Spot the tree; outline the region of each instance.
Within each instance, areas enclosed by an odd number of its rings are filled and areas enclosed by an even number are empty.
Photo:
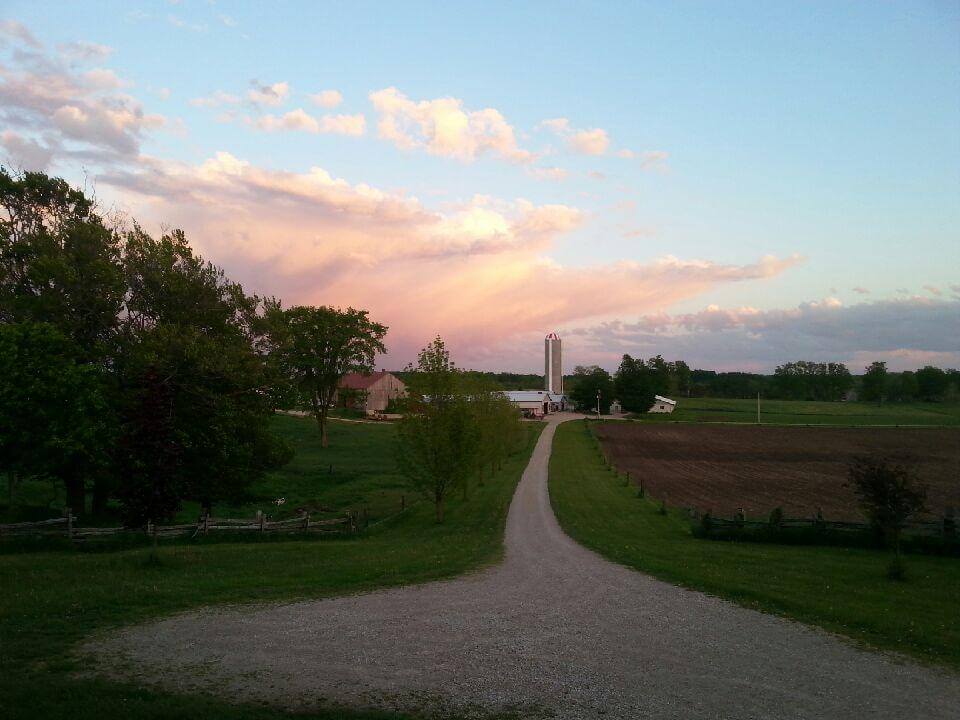
[[[445,501],[451,489],[463,486],[475,468],[482,435],[462,373],[456,368],[441,338],[437,338],[419,352],[416,367],[408,367],[408,391],[412,405],[399,423],[397,456],[400,469],[415,489],[425,494],[434,502],[437,523],[443,523]]]
[[[862,378],[861,399],[865,401],[871,401],[882,402],[887,395],[888,374],[885,362],[879,362],[875,361],[868,366]]]
[[[926,366],[916,372],[915,376],[917,384],[918,395],[920,399],[929,402],[942,400],[947,392],[949,384],[949,377],[946,372],[939,368],[931,366]]]
[[[630,412],[647,412],[654,403],[656,377],[653,370],[641,360],[632,358],[629,354],[625,354],[615,376],[615,392],[624,409]]]
[[[344,310],[328,307],[293,306],[285,311],[275,304],[266,311],[271,343],[271,353],[298,402],[309,405],[319,428],[322,447],[328,447],[326,423],[328,414],[343,376],[350,372],[371,372],[377,354],[387,352],[382,341],[388,328],[369,319],[367,311],[350,308]]]
[[[925,510],[926,487],[918,485],[916,477],[904,466],[881,459],[856,458],[848,468],[848,487],[852,488],[865,515],[883,534],[888,545],[899,555],[901,530],[911,515]]]
[[[125,292],[118,235],[104,225],[93,204],[81,191],[73,189],[63,180],[40,173],[12,174],[0,167],[0,323],[41,323],[55,328],[70,344],[71,361],[91,368],[85,379],[98,378],[99,392],[108,394],[116,333]],[[75,462],[64,462],[56,472],[66,484],[71,507],[82,514],[88,480],[94,479],[94,511],[104,508],[110,473],[103,472],[101,447],[104,413],[75,418],[78,426],[71,431],[71,437],[95,443],[85,450],[75,446]]]
[[[108,460],[115,429],[99,368],[80,362],[80,353],[75,343],[50,324],[24,322],[0,324],[0,470],[8,474],[8,492],[11,502],[18,479],[32,476],[64,479],[67,492],[67,503],[78,515],[85,511],[84,479],[90,474],[108,472]]]
[[[594,412],[597,405],[597,393],[600,392],[600,413],[609,414],[611,402],[614,398],[614,384],[609,372],[597,366],[578,366],[574,368],[573,378],[575,382],[571,391],[570,395],[578,410],[582,412]]]

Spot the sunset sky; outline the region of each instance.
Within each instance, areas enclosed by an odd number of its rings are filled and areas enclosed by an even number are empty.
[[[137,220],[151,231],[181,226],[198,251],[253,291],[300,303],[361,306],[390,328],[382,367],[399,368],[436,334],[444,336],[460,365],[482,369],[542,372],[542,337],[555,330],[564,338],[565,365],[596,363],[614,370],[622,353],[683,359],[694,367],[767,371],[790,359],[839,360],[858,373],[872,360],[886,360],[892,369],[960,366],[960,6],[957,2],[825,3],[245,3],[225,1],[43,3],[6,0],[0,8],[0,151],[8,166],[48,171],[93,189],[104,208]]]

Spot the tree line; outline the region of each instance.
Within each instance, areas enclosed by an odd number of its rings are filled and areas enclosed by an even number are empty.
[[[93,513],[102,513],[111,499],[119,501],[124,523],[134,527],[171,517],[187,498],[209,510],[215,502],[239,499],[261,475],[289,461],[293,450],[271,431],[270,419],[276,407],[309,407],[326,445],[326,414],[343,373],[371,371],[376,353],[384,352],[385,326],[372,321],[364,310],[299,306],[284,308],[278,299],[250,295],[219,268],[196,255],[180,230],[153,237],[136,224],[126,228],[108,225],[86,194],[42,173],[13,174],[0,167],[0,473],[7,475],[10,498],[24,477],[50,478],[64,485],[69,507],[83,514],[89,493]]]

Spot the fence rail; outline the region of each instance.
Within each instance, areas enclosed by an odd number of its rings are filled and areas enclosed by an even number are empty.
[[[715,517],[709,514],[701,515],[696,509],[690,509],[691,520],[698,521],[706,532],[713,530],[744,529],[768,529],[777,530],[791,528],[808,528],[824,530],[859,532],[869,532],[877,530],[872,524],[864,522],[839,521],[827,520],[820,515],[804,518],[771,517],[767,519],[747,519],[742,511],[732,518]],[[903,535],[927,536],[953,538],[957,536],[957,522],[952,511],[948,510],[940,519],[932,521],[908,521],[901,528]]]
[[[160,539],[178,537],[204,535],[223,532],[290,533],[329,533],[350,534],[358,532],[360,527],[354,514],[349,512],[339,518],[313,520],[308,512],[289,519],[271,520],[259,510],[254,518],[218,518],[203,516],[195,523],[168,525],[160,525],[148,522],[145,528],[109,527],[77,527],[77,518],[68,507],[63,517],[33,522],[0,524],[0,538],[35,536],[57,536],[77,540],[123,535],[129,536],[144,535]]]

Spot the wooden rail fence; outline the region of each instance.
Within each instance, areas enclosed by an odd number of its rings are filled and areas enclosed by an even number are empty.
[[[220,518],[204,516],[196,523],[173,525],[160,525],[148,522],[146,528],[106,527],[78,527],[76,518],[68,507],[63,517],[34,522],[0,524],[0,538],[34,536],[65,537],[76,541],[111,536],[145,534],[159,539],[227,532],[288,533],[330,533],[349,534],[359,532],[358,519],[350,511],[340,518],[312,520],[309,513],[303,513],[297,517],[281,520],[271,520],[259,510],[254,518]]]
[[[824,519],[819,510],[814,517],[804,518],[795,518],[779,517],[774,514],[768,519],[747,519],[742,509],[732,518],[714,517],[709,512],[702,515],[695,509],[689,509],[691,520],[697,521],[706,532],[742,529],[768,529],[777,530],[791,528],[809,528],[823,530],[861,532],[874,531],[874,526],[866,522],[833,521]],[[940,519],[931,521],[910,521],[905,523],[901,529],[905,535],[940,537],[947,539],[957,538],[957,522],[953,509],[949,507]]]

